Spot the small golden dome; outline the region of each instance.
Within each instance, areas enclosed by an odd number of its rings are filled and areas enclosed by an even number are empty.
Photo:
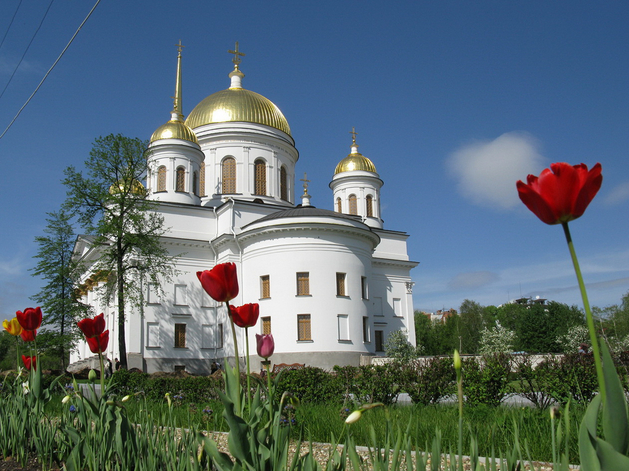
[[[152,143],[161,139],[178,139],[187,141],[198,144],[197,137],[190,127],[189,127],[181,121],[176,119],[172,119],[158,128],[151,137],[150,142]]]
[[[141,196],[146,195],[146,190],[142,183],[137,180],[133,180],[131,186],[131,193]],[[125,190],[125,182],[121,181],[117,181],[119,182],[113,184],[109,189],[109,194],[113,195],[117,193],[123,193]]]
[[[357,152],[351,152],[347,157],[340,161],[335,170],[335,175],[343,172],[354,171],[366,171],[376,173],[376,168],[370,159]]]
[[[272,102],[260,94],[241,88],[230,88],[215,93],[205,98],[191,111],[186,120],[186,125],[193,129],[206,124],[229,122],[246,122],[260,124],[278,129],[291,136],[289,124],[280,109]]]

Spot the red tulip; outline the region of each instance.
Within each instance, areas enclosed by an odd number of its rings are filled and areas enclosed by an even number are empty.
[[[197,272],[197,276],[206,292],[215,300],[219,302],[226,302],[232,300],[238,295],[239,291],[236,267],[235,263],[223,263],[216,266],[210,270],[201,271]]]
[[[16,312],[16,316],[19,322],[23,329],[31,331],[37,330],[41,326],[42,320],[42,312],[40,307],[35,308],[28,308],[23,311],[25,312],[19,311]]]
[[[258,355],[266,360],[273,354],[275,345],[274,344],[274,340],[272,334],[263,334],[265,335],[256,334],[257,350]]]
[[[544,169],[539,176],[528,175],[526,184],[521,181],[516,183],[520,199],[539,219],[548,224],[566,223],[581,216],[600,188],[602,182],[601,167],[599,162],[588,171],[587,166],[582,164],[572,166],[566,163],[552,163],[550,169]]]
[[[238,326],[243,328],[250,327],[254,326],[257,322],[259,315],[259,304],[255,303],[251,304],[251,303],[239,307],[229,306],[230,310],[230,313],[234,323]]]
[[[88,318],[83,319],[77,323],[77,325],[87,338],[95,337],[103,333],[105,329],[104,312],[92,318],[94,319]]]
[[[34,341],[37,334],[37,330],[29,330],[23,329],[20,334],[22,340],[26,342],[30,342]]]
[[[101,353],[107,349],[109,338],[109,330],[107,330],[96,336],[92,337],[85,337],[91,352],[95,354]]]
[[[102,353],[107,347],[109,339],[109,330],[104,331],[105,327],[104,312],[92,318],[86,318],[81,320],[77,324],[80,329],[84,334],[89,347],[92,353]]]
[[[28,356],[22,355],[22,358],[25,368],[30,371],[31,367],[36,370],[36,356]]]

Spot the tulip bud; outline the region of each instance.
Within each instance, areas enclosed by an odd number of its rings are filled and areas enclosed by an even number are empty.
[[[461,368],[461,358],[459,352],[455,348],[453,360],[455,370],[460,370]]]
[[[70,395],[66,395],[62,400],[62,404],[66,404],[70,401],[71,397]]]
[[[169,408],[172,406],[172,402],[170,393],[169,392],[165,394],[165,397],[167,400]]]
[[[93,369],[89,371],[88,376],[88,380],[91,382],[95,382],[97,378],[97,374],[95,370],[94,371]]]
[[[122,401],[123,403],[129,401],[131,397],[131,395],[127,395],[123,397]]]
[[[356,422],[361,418],[362,412],[361,410],[357,410],[353,412],[346,418],[345,422],[348,424],[352,424]]]

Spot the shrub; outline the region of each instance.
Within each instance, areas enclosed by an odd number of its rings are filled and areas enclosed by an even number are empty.
[[[562,358],[552,357],[547,359],[537,366],[536,372],[540,389],[550,395],[558,402],[564,404],[569,400],[582,404],[588,403],[594,396],[598,389],[598,385],[594,362],[593,354],[574,354],[565,354]]]
[[[320,368],[314,367],[305,367],[292,370],[285,370],[280,373],[278,387],[278,393],[289,392],[295,395],[300,401],[313,403],[342,402],[341,386],[334,376]]]
[[[519,386],[519,395],[532,402],[538,408],[543,409],[548,407],[555,401],[547,388],[547,386],[552,380],[557,378],[556,374],[551,370],[544,367],[541,368],[532,366],[531,356],[527,355],[518,355],[515,359],[515,375],[518,380]]]
[[[473,358],[465,359],[462,364],[463,380],[463,389],[467,404],[472,405],[484,404],[490,406],[498,406],[506,396],[509,390],[509,385],[511,362],[510,355],[504,354],[495,354],[482,357],[482,359]]]
[[[426,405],[437,403],[441,399],[455,392],[455,382],[456,376],[451,357],[431,357],[433,358],[420,359],[405,365],[399,364],[402,376],[401,383],[402,388],[409,396],[413,403]]]

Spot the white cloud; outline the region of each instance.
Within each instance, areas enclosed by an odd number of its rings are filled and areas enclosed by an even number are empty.
[[[622,203],[629,200],[629,182],[625,182],[612,189],[606,197],[604,202],[609,205],[614,205]]]
[[[528,173],[537,174],[543,169],[545,159],[538,153],[538,141],[529,134],[522,132],[508,132],[491,141],[478,141],[462,146],[451,154],[447,161],[448,169],[458,182],[458,190],[465,197],[470,198],[472,202],[479,205],[495,207],[503,209],[510,209],[520,204],[515,185],[517,180],[525,180]]]
[[[475,272],[461,273],[452,278],[448,284],[448,288],[455,290],[473,289],[483,287],[494,282],[499,279],[498,275],[489,271],[479,271]]]

